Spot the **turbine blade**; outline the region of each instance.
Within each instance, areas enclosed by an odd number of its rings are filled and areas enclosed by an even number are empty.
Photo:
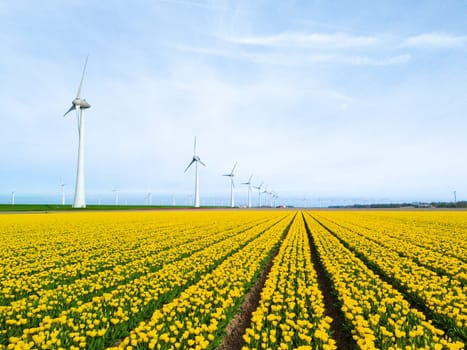
[[[194,138],[194,155],[196,155],[196,135]]]
[[[84,78],[87,65],[88,60],[88,56],[86,56],[85,64],[83,70],[82,76],[79,87],[76,98],[80,98],[80,93],[82,86]]]
[[[248,183],[252,183],[251,182],[253,175],[252,173],[248,181]]]
[[[75,109],[75,105],[72,105],[63,116],[65,116],[70,112]]]
[[[200,160],[199,159],[199,163],[206,167],[208,167]]]
[[[195,161],[194,158],[189,164],[185,170],[184,172],[186,172]]]
[[[232,169],[231,173],[233,176],[233,173],[236,167],[238,162],[237,161]]]

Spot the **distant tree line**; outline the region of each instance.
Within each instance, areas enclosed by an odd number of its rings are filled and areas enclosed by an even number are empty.
[[[363,204],[357,204],[345,206],[338,206],[340,205],[333,206],[329,206],[329,208],[354,208],[358,209],[371,208],[380,208],[384,209],[401,208],[467,208],[467,201],[460,201],[456,202],[436,202],[426,203],[422,202],[412,203],[385,203]]]

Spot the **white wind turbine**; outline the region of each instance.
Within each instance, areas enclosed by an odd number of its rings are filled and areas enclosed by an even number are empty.
[[[279,198],[278,193],[274,193],[273,197],[274,199],[274,207],[277,207],[277,199]]]
[[[258,206],[260,209],[262,204],[261,201],[261,190],[263,183],[263,182],[258,186],[254,186],[252,187],[258,190],[259,201],[258,199]]]
[[[64,115],[64,116],[73,110],[76,110],[76,114],[77,120],[79,137],[78,160],[75,193],[73,208],[85,208],[86,206],[85,192],[84,163],[84,110],[91,107],[89,103],[84,99],[80,99],[80,94],[83,82],[87,64],[88,58],[87,56],[86,58],[80,83],[77,94],[75,98],[72,102],[72,105],[69,109]]]
[[[265,188],[262,193],[266,195],[270,194],[269,193],[268,189],[267,191],[267,186],[266,184]],[[267,207],[269,206],[269,202],[268,197],[266,197],[265,204],[266,208]]]
[[[201,161],[199,156],[196,153],[196,136],[194,139],[194,153],[191,161],[185,170],[185,172],[189,169],[192,164],[195,163],[195,190],[194,207],[200,207],[199,192],[198,170],[198,163],[206,167],[206,165]]]
[[[271,208],[275,206],[275,199],[274,201],[275,197],[275,193],[274,190],[272,190],[269,192],[270,198],[270,206]]]
[[[231,185],[231,195],[230,206],[233,208],[235,206],[234,193],[234,186],[235,188],[234,181],[234,171],[236,167],[237,163],[237,161],[229,174],[224,174],[221,176],[225,176],[230,177]]]
[[[253,176],[253,174],[252,173],[248,181],[244,183],[241,184],[246,185],[248,185],[248,208],[251,208],[251,193],[252,185],[251,180]]]
[[[14,205],[15,205],[15,195],[16,191],[15,190],[11,192],[11,204]]]
[[[61,187],[61,201],[62,205],[65,205],[65,184],[62,180],[60,185]]]
[[[116,187],[111,191],[115,193],[115,205],[118,206],[119,202],[119,190],[117,185]]]

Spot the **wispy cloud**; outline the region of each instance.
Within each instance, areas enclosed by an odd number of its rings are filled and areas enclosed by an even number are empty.
[[[373,36],[358,36],[340,33],[334,34],[310,33],[279,33],[281,34],[266,36],[255,36],[233,37],[223,38],[227,41],[238,44],[245,45],[265,46],[272,47],[288,47],[307,48],[330,49],[342,49],[366,47],[372,46],[380,43],[380,39]]]
[[[403,64],[408,62],[412,59],[410,54],[401,54],[399,55],[379,57],[356,55],[312,55],[311,58],[313,62],[326,63],[335,63],[353,65],[385,66],[399,64]]]
[[[208,8],[215,8],[205,1],[184,0],[158,0],[159,2],[164,3],[169,3],[181,5],[195,6],[199,7]]]
[[[331,64],[359,65],[378,66],[383,66],[407,63],[411,58],[411,54],[405,54],[385,56],[381,57],[377,56],[357,55],[349,54],[333,54],[319,53],[315,54],[297,53],[256,53],[241,51],[236,51],[228,49],[222,49],[201,47],[197,47],[186,45],[176,45],[175,48],[185,51],[202,55],[222,57],[241,60],[245,60],[261,64],[267,64],[287,66],[305,65],[314,63]]]
[[[458,48],[467,47],[467,36],[458,36],[450,34],[440,33],[426,33],[406,38],[402,44],[403,47],[427,48],[438,49],[443,49]]]

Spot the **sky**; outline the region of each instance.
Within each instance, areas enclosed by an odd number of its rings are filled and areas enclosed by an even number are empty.
[[[456,190],[458,200],[467,199],[467,114],[467,1],[358,1],[261,1],[157,0],[113,1],[8,0],[0,2],[0,203],[9,201],[14,190],[18,202],[34,195],[58,199],[64,182],[68,201],[72,201],[76,173],[78,136],[74,113],[64,116],[77,92],[86,55],[90,55],[81,94],[92,106],[85,113],[86,190],[89,203],[101,198],[113,198],[113,189],[118,188],[121,198],[169,197],[189,198],[194,189],[194,170],[184,171],[193,156],[193,139],[197,135],[199,157],[208,166],[199,168],[201,205],[209,198],[229,199],[229,179],[220,175],[228,173],[236,161],[236,193],[243,202],[248,189],[243,185],[253,173],[253,184],[265,184],[279,194],[281,202],[296,200],[331,201],[451,201]]]

